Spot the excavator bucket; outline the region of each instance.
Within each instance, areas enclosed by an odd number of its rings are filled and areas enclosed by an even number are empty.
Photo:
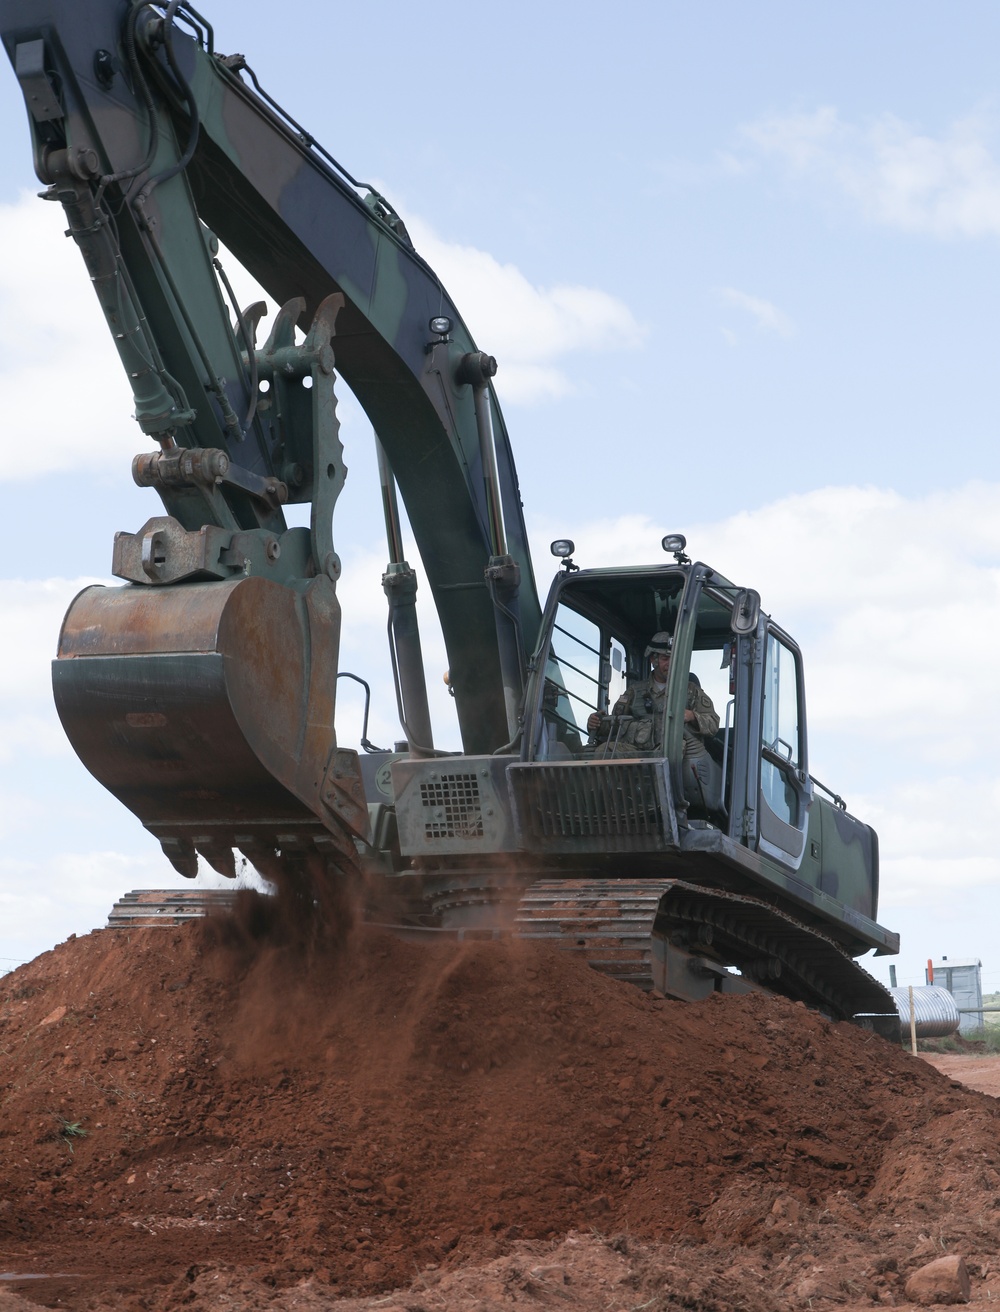
[[[234,847],[264,872],[283,860],[321,852],[343,866],[354,865],[357,839],[367,838],[368,817],[356,752],[338,749],[333,725],[341,611],[331,581],[319,576],[294,588],[255,576],[228,581],[161,586],[89,587],[76,597],[64,621],[53,671],[55,701],[64,728],[83,764],[157,837],[176,870],[189,878],[197,875],[199,854],[223,875],[236,874]]]

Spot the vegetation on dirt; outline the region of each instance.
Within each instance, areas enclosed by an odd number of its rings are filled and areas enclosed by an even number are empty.
[[[56,1139],[63,1140],[72,1155],[74,1152],[74,1140],[87,1138],[88,1131],[83,1127],[82,1120],[75,1120],[71,1121],[59,1114],[51,1113],[58,1124],[58,1128],[55,1134]]]
[[[1000,1026],[989,1026],[960,1034],[955,1034],[942,1037],[918,1040],[918,1051],[930,1053],[944,1053],[991,1056],[1000,1054]]]

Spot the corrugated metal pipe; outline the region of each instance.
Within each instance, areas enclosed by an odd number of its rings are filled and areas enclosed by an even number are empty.
[[[913,987],[914,1012],[917,1038],[928,1038],[943,1037],[959,1031],[959,1013],[952,993],[941,987],[928,985]],[[909,1031],[910,1016],[909,987],[890,988],[905,1033]]]

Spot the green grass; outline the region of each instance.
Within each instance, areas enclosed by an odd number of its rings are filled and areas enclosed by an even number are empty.
[[[965,1036],[969,1041],[981,1046],[984,1052],[991,1055],[1000,1053],[1000,1025],[993,1024],[970,1032]]]
[[[74,1151],[74,1140],[86,1138],[88,1133],[81,1120],[71,1121],[59,1114],[53,1114],[58,1124],[56,1137],[65,1143],[72,1155]]]
[[[968,1047],[963,1037],[955,1034],[949,1036],[921,1039],[917,1039],[917,1048],[919,1052],[956,1054],[957,1053],[968,1053]],[[904,1046],[909,1047],[910,1040],[907,1028],[904,1024],[903,1031]]]
[[[985,1030],[1000,1030],[1000,1011],[996,1012],[985,1012],[983,1016]],[[997,992],[983,995],[983,1007],[1000,1006],[1000,992]]]
[[[961,1034],[955,1034],[944,1037],[918,1040],[918,1052],[961,1054],[971,1056],[988,1056],[1000,1054],[1000,1026],[988,1026]],[[903,1029],[904,1047],[909,1045],[909,1037],[905,1024]]]

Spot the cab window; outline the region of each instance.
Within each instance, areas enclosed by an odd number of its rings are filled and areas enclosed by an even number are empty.
[[[787,824],[798,826],[799,793],[792,785],[792,774],[799,769],[801,757],[801,740],[799,720],[799,694],[797,665],[794,653],[773,634],[768,634],[764,675],[764,693],[762,725],[761,793],[772,811]]]
[[[603,632],[597,622],[562,604],[557,612],[547,664],[543,705],[543,730],[537,753],[540,759],[554,759],[561,756],[578,754],[588,739],[587,721],[592,711],[613,705],[625,688],[626,657],[623,644],[614,636]]]

